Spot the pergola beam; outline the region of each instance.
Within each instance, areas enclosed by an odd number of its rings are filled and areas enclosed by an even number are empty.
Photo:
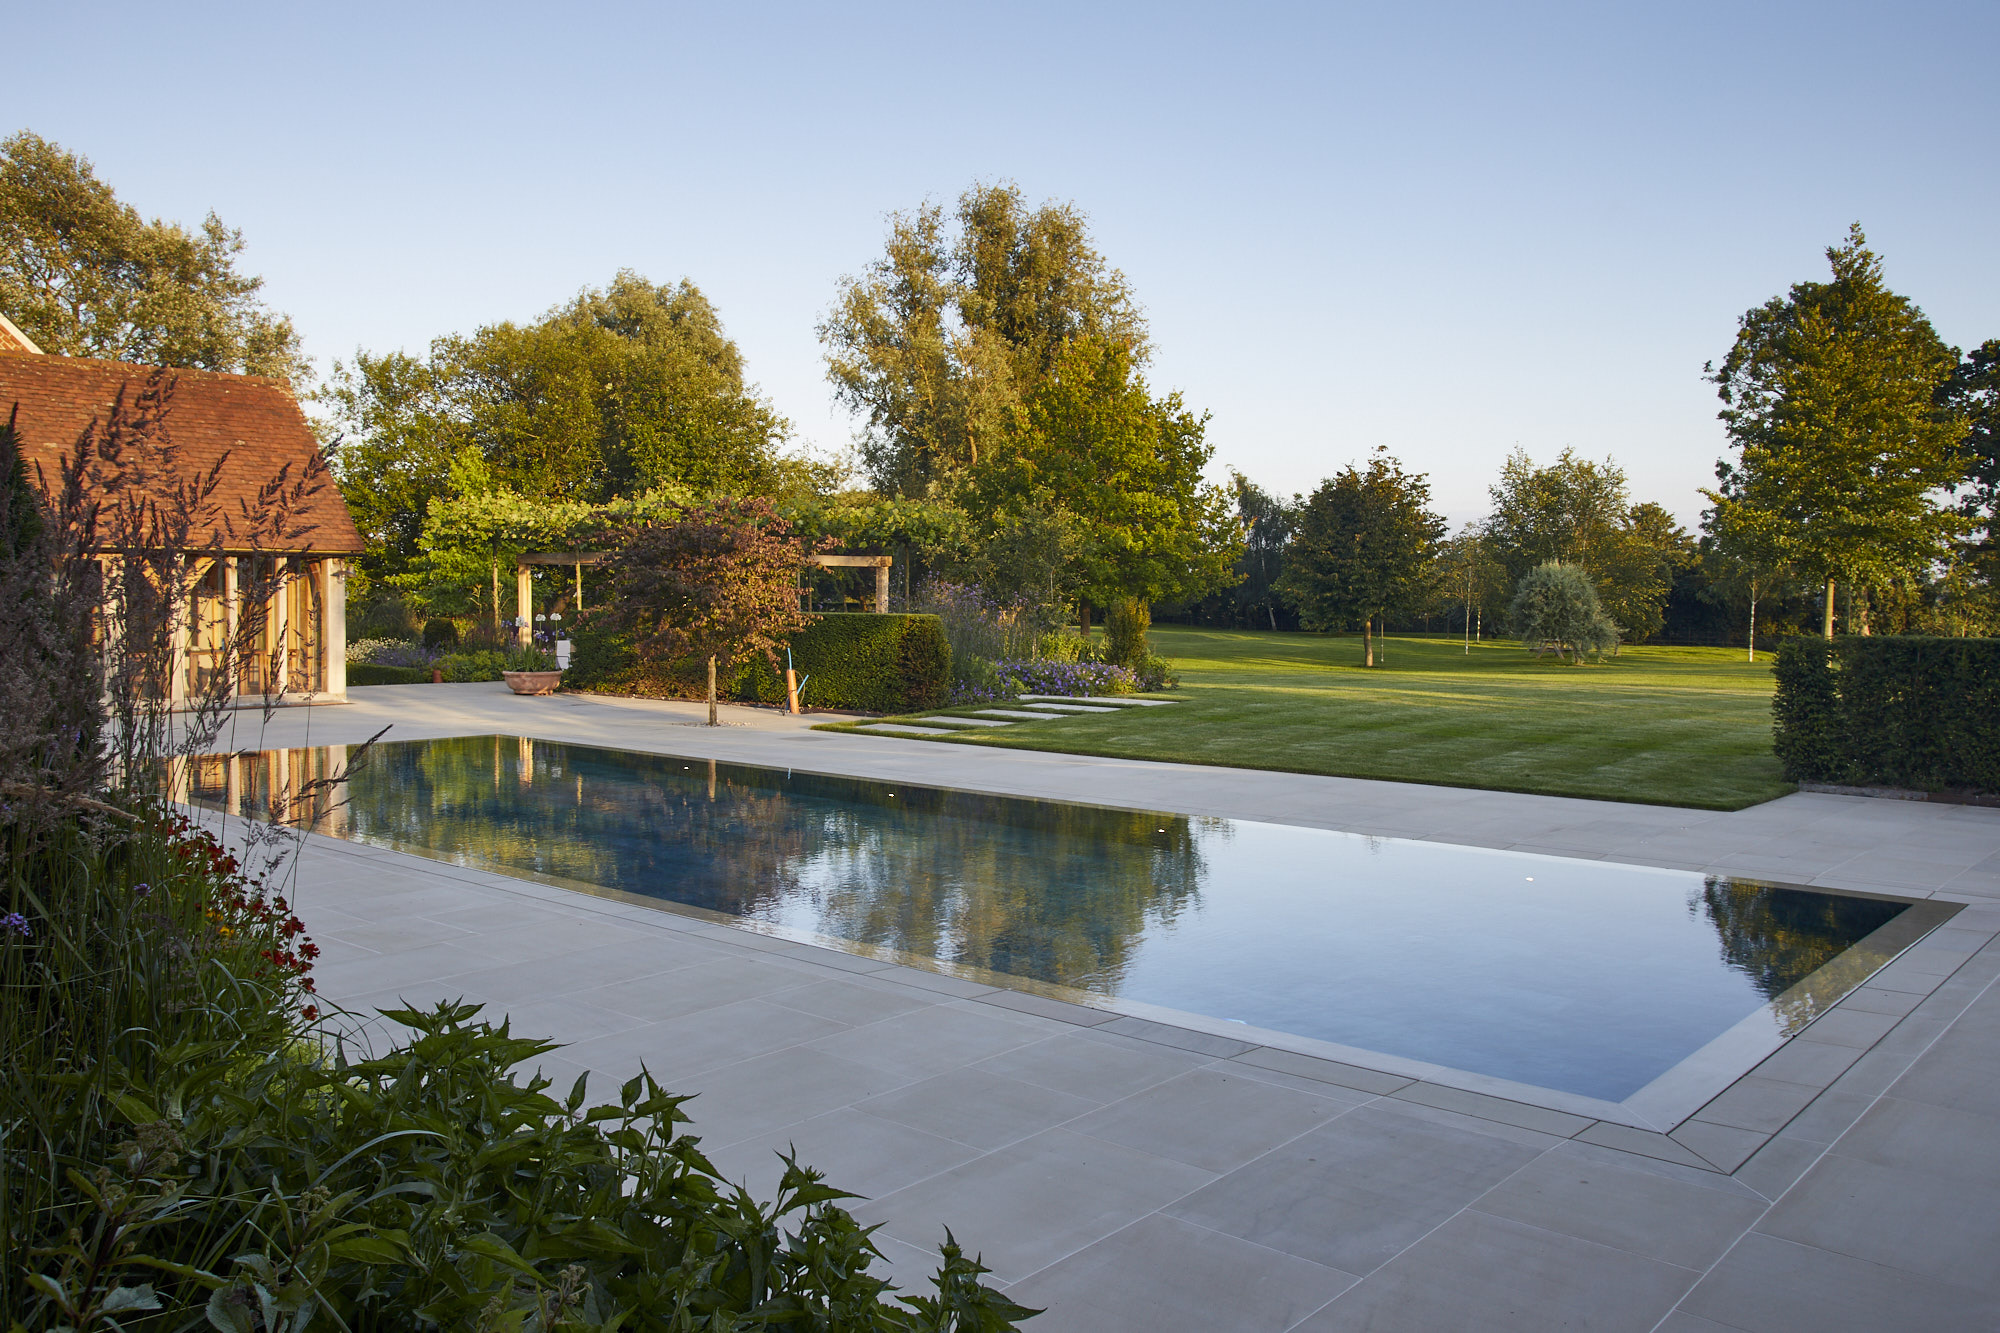
[[[890,569],[893,563],[893,557],[886,555],[867,556],[855,555],[834,555],[816,554],[809,557],[811,563],[822,567],[839,568],[873,568],[875,572],[875,612],[886,614],[889,604]]]

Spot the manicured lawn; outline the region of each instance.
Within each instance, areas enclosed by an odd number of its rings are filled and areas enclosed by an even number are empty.
[[[1605,663],[1574,667],[1534,658],[1512,641],[1475,646],[1469,657],[1454,640],[1391,638],[1383,668],[1362,669],[1357,638],[1155,627],[1153,651],[1174,661],[1181,674],[1180,705],[1027,724],[934,742],[1048,750],[1723,809],[1741,808],[1788,792],[1771,749],[1769,661],[1747,664],[1741,650],[1638,646]]]

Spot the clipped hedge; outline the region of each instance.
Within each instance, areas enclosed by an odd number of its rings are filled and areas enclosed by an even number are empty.
[[[1799,637],[1781,642],[1776,667],[1774,747],[1788,779],[1798,781],[1914,789],[2000,791],[2000,640],[1911,636],[1850,636],[1834,639]]]
[[[950,647],[939,618],[931,615],[848,613],[823,616],[791,638],[792,663],[801,678],[810,677],[803,701],[809,707],[892,713],[939,707],[947,700],[950,684]],[[660,663],[642,663],[624,640],[584,631],[576,636],[566,687],[662,698],[703,698],[706,692],[705,663],[694,660]],[[719,692],[728,698],[774,704],[785,701],[784,680],[761,657],[739,665],[731,678],[719,683]]]
[[[848,613],[823,616],[791,639],[792,662],[800,677],[810,677],[802,702],[810,706],[892,714],[943,706],[949,694],[951,649],[937,615]],[[771,704],[785,700],[784,682],[763,660],[754,660],[737,682],[741,696]]]
[[[431,683],[430,669],[381,665],[370,663],[349,663],[346,668],[347,683],[350,687],[363,686]]]

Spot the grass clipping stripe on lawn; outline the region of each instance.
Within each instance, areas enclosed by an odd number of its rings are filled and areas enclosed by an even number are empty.
[[[1618,658],[1577,667],[1535,656],[1507,640],[1475,645],[1468,656],[1459,640],[1393,637],[1384,643],[1386,666],[1363,669],[1356,637],[1157,627],[1150,634],[1155,652],[1173,662],[1181,677],[1178,707],[1077,715],[925,740],[929,743],[980,745],[1389,780],[1725,810],[1742,808],[1789,792],[1772,750],[1770,663],[1748,663],[1741,649],[1628,646]]]

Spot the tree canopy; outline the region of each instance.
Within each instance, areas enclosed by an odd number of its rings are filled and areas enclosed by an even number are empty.
[[[1718,524],[1826,588],[1823,630],[1832,635],[1836,579],[1877,580],[1927,569],[1967,525],[1964,516],[1938,503],[1937,494],[1964,477],[1959,447],[1967,421],[1949,406],[1939,406],[1958,361],[1915,304],[1886,287],[1881,264],[1856,223],[1843,244],[1827,251],[1832,280],[1802,283],[1741,317],[1735,342],[1720,368],[1707,367],[1724,406],[1719,414],[1739,455],[1717,463],[1718,488],[1706,492]]]
[[[1425,475],[1407,473],[1379,446],[1364,471],[1352,465],[1324,482],[1306,502],[1298,520],[1281,586],[1299,608],[1302,620],[1309,629],[1339,629],[1358,622],[1364,627],[1363,664],[1375,665],[1374,644],[1366,629],[1375,618],[1412,609],[1427,592],[1430,567],[1446,528],[1443,520],[1429,509],[1429,485]]]
[[[1085,216],[1071,205],[1049,203],[1032,210],[1016,185],[974,185],[960,197],[949,221],[938,203],[892,215],[884,254],[857,276],[844,279],[836,305],[819,329],[836,398],[867,421],[861,453],[876,488],[890,495],[922,495],[991,457],[1017,428],[1027,403],[1075,342],[1113,345],[1140,367],[1149,355],[1145,322],[1126,280],[1090,243]]]
[[[1567,447],[1552,464],[1538,468],[1520,448],[1511,453],[1490,493],[1495,509],[1485,528],[1489,547],[1515,585],[1529,572],[1553,561],[1580,568],[1592,581],[1602,605],[1629,641],[1641,641],[1659,630],[1676,569],[1696,559],[1693,540],[1662,507],[1652,503],[1631,504],[1624,472],[1610,457],[1599,463],[1581,458]]]
[[[258,298],[263,279],[236,270],[244,241],[211,212],[195,231],[157,219],[148,222],[96,175],[90,161],[25,130],[0,141],[0,308],[47,353],[267,376],[288,380],[299,391],[306,389],[311,370],[290,319],[266,308]]]
[[[771,492],[783,485],[777,449],[788,427],[743,379],[741,357],[708,299],[691,282],[655,286],[635,273],[622,270],[605,290],[588,290],[529,326],[506,322],[434,340],[427,355],[357,353],[352,363],[336,363],[327,396],[351,437],[339,463],[347,497],[379,573],[401,573],[416,559],[431,499],[451,496],[451,467],[468,449],[479,456],[493,484],[532,500],[592,505],[669,485],[700,494]]]
[[[635,652],[644,660],[709,659],[709,723],[716,724],[715,670],[760,653],[778,670],[774,648],[814,618],[800,610],[796,579],[808,553],[766,501],[723,498],[656,520],[632,525],[619,534],[606,567],[611,592],[605,607],[587,614],[586,628],[628,636]]]
[[[1068,563],[1070,590],[1098,606],[1129,597],[1145,601],[1194,599],[1230,583],[1241,536],[1222,490],[1202,484],[1201,473],[1213,450],[1204,438],[1207,419],[1187,411],[1177,393],[1155,401],[1124,347],[1088,340],[1068,343],[1025,406],[1022,426],[1001,454],[982,463],[959,491],[966,508],[991,529],[1020,523],[1037,513],[1069,516],[1077,534]]]

